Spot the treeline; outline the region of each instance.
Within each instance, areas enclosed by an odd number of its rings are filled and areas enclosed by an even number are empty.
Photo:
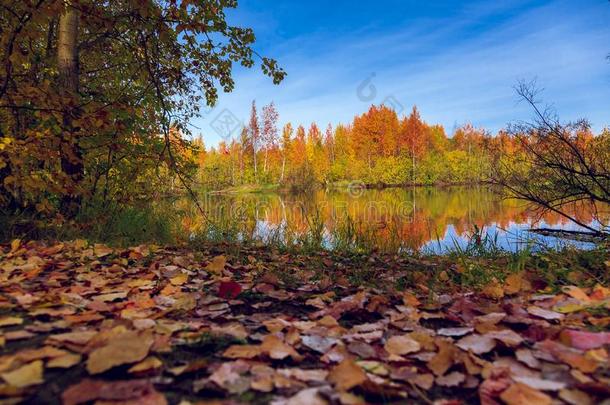
[[[313,122],[308,128],[287,123],[279,132],[277,127],[278,113],[273,103],[263,108],[260,117],[253,101],[249,124],[242,129],[240,137],[206,150],[201,139],[197,141],[202,151],[199,156],[199,181],[208,188],[217,189],[248,184],[278,184],[294,190],[304,190],[315,186],[344,181],[358,180],[368,184],[398,185],[417,184],[432,185],[436,184],[479,183],[489,179],[493,162],[501,152],[514,153],[519,145],[504,130],[493,136],[487,131],[468,124],[457,128],[450,138],[442,126],[425,123],[415,105],[408,116],[399,117],[395,111],[383,105],[374,106],[348,124],[322,128]]]

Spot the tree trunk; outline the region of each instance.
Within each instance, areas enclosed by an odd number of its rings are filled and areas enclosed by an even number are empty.
[[[80,186],[84,177],[84,168],[82,151],[78,142],[77,131],[73,125],[73,121],[78,115],[78,90],[79,80],[77,43],[79,15],[78,11],[72,7],[66,2],[64,11],[59,20],[57,53],[58,77],[59,91],[71,100],[64,108],[63,115],[63,124],[60,148],[61,167],[63,172],[69,179],[61,205],[62,211],[69,216],[74,216],[80,207],[81,197]]]
[[[267,171],[267,166],[268,154],[268,150],[266,147],[265,151],[264,160],[264,172],[266,175]]]
[[[280,183],[283,182],[284,178],[285,168],[286,159],[286,155],[284,154],[283,158],[281,174]]]
[[[253,147],[254,152],[253,153],[254,172],[254,177],[255,183],[258,183],[257,168],[257,154],[256,149],[257,148]]]

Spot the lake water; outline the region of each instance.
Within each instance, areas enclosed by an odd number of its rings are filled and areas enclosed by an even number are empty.
[[[543,216],[521,201],[502,198],[489,187],[420,187],[404,189],[365,190],[361,189],[324,191],[320,190],[304,195],[294,195],[271,193],[206,195],[201,203],[211,221],[216,224],[218,229],[230,229],[239,236],[264,240],[297,238],[307,234],[320,235],[323,245],[330,248],[340,243],[358,246],[373,246],[383,251],[414,250],[441,253],[459,246],[464,247],[471,238],[476,227],[502,248],[513,251],[520,249],[526,243],[557,247],[569,244],[588,247],[585,243],[537,235],[527,231],[533,227],[573,230],[579,230],[578,226],[556,214],[548,214]],[[196,232],[202,228],[203,221],[197,215],[193,207],[182,206],[192,212],[183,219],[183,226],[187,232]],[[569,209],[579,220],[589,223],[595,223],[590,209],[580,206]]]

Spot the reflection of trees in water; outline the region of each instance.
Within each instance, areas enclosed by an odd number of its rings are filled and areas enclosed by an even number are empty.
[[[359,197],[353,197],[349,193],[337,191],[331,192],[320,191],[301,195],[260,194],[208,196],[204,199],[203,204],[211,220],[221,224],[238,223],[241,231],[250,236],[255,236],[261,232],[260,225],[264,224],[266,228],[288,229],[297,233],[307,232],[312,217],[319,216],[324,222],[325,227],[331,234],[345,224],[349,218],[359,229],[374,234],[379,246],[398,238],[407,248],[418,249],[428,242],[444,236],[449,226],[453,226],[458,235],[472,230],[475,224],[480,228],[494,224],[507,230],[511,224],[526,224],[541,220],[551,226],[564,226],[569,223],[563,217],[552,213],[539,216],[520,201],[499,199],[493,191],[485,187],[472,188],[425,188],[368,190]],[[589,223],[594,219],[592,208],[582,205],[569,207],[581,221]],[[191,209],[183,222],[185,229],[192,231],[203,226],[201,219],[197,219],[196,211]],[[188,203],[180,202],[180,209],[188,208]]]

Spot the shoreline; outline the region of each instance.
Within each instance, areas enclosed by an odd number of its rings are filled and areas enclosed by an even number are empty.
[[[402,188],[418,188],[433,187],[440,188],[463,187],[493,186],[493,183],[488,181],[468,182],[439,182],[430,184],[424,183],[367,183],[356,181],[346,181],[342,181],[319,185],[314,190],[322,189],[327,190],[337,190],[355,188],[360,188],[372,190],[378,190]],[[276,183],[271,184],[248,184],[237,186],[233,186],[218,190],[208,190],[204,192],[207,194],[217,195],[230,194],[252,194],[270,192],[297,194],[309,191],[305,190],[294,191],[289,188]]]

